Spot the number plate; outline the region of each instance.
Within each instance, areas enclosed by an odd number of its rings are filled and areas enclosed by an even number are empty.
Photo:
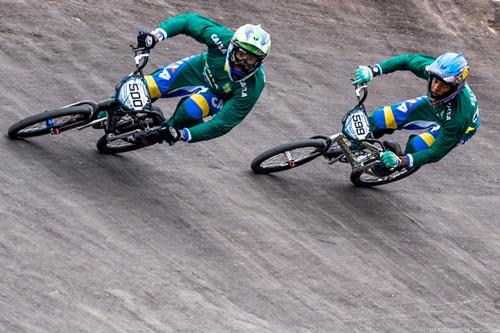
[[[343,133],[347,136],[352,140],[362,140],[366,138],[370,133],[370,129],[369,125],[368,118],[365,111],[360,108],[358,108],[351,111],[346,117],[344,121],[344,126]]]
[[[119,87],[117,91],[117,100],[126,110],[131,111],[135,111],[139,112],[144,110],[144,109],[149,103],[149,95],[145,84],[140,77],[134,76],[130,76],[125,79]]]

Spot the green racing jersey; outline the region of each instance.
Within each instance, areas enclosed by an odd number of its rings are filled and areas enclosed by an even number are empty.
[[[191,72],[188,78],[190,84],[202,84],[208,87],[211,91],[224,100],[224,104],[221,110],[208,121],[196,125],[188,129],[191,136],[190,142],[196,142],[210,139],[224,135],[241,122],[251,110],[258,99],[264,87],[265,81],[264,70],[262,66],[250,77],[243,81],[231,81],[226,66],[226,55],[234,32],[228,28],[206,17],[192,13],[186,13],[167,19],[157,27],[163,30],[168,38],[181,34],[188,35],[207,46],[207,51],[203,53],[200,62],[190,67]]]
[[[447,154],[460,142],[473,134],[479,126],[478,105],[476,97],[466,82],[464,87],[456,98],[447,103],[440,105],[433,105],[429,102],[423,104],[409,116],[408,121],[417,120],[424,120],[434,122],[440,126],[439,136],[429,148],[424,150],[415,152],[411,154],[413,159],[413,166],[417,167],[428,163],[437,162]],[[410,71],[420,78],[428,80],[429,74],[428,67],[436,58],[418,54],[403,54],[385,60],[378,64],[381,74],[388,74],[395,71],[402,70],[406,70]]]

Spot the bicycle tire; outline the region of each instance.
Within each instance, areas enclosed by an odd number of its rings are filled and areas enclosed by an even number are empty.
[[[43,112],[26,118],[19,121],[10,126],[8,130],[8,134],[11,139],[19,139],[40,136],[50,134],[57,134],[82,125],[88,122],[93,109],[92,105],[88,104],[81,104],[81,105],[66,107]],[[33,128],[33,126],[40,123],[40,128]],[[59,119],[64,117],[70,117],[64,120]]]
[[[322,155],[326,146],[325,140],[305,139],[280,145],[270,149],[255,157],[251,163],[251,169],[258,174],[265,174],[283,171],[295,168],[309,162]],[[282,162],[277,164],[265,165],[274,157],[282,154],[285,154]],[[305,154],[296,159],[291,160],[289,157],[293,157],[293,151],[299,151],[300,149],[305,150]],[[291,156],[285,156],[287,152]]]
[[[409,176],[417,171],[419,167],[415,168],[412,168],[408,170],[405,169],[399,172],[393,173],[389,175],[385,176],[379,176],[379,178],[374,177],[374,181],[364,180],[362,177],[366,171],[359,172],[355,172],[351,173],[350,179],[353,184],[358,187],[370,187],[382,185],[394,182],[400,180]]]
[[[115,154],[127,152],[147,147],[147,145],[137,144],[133,141],[128,141],[124,139],[108,142],[107,135],[103,135],[97,142],[96,146],[99,152],[106,154]],[[128,132],[139,128],[138,126],[129,120],[124,122],[120,124],[120,122],[116,124],[116,128],[117,134]],[[157,113],[147,114],[143,116],[152,119],[152,126],[159,126],[163,123],[164,119],[162,115],[161,109],[153,106],[153,110],[157,111]]]
[[[118,140],[110,142],[107,139],[107,135],[103,135],[97,142],[96,146],[99,152],[105,154],[116,154],[128,152],[146,147],[145,145],[140,145],[133,142],[128,142],[125,140]],[[116,143],[122,144],[115,146]]]

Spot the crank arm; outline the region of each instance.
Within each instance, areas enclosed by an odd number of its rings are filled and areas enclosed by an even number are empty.
[[[118,135],[108,134],[107,137],[107,141],[110,142],[111,142],[128,137],[142,131],[139,129],[135,129],[135,130],[124,133]]]
[[[361,172],[371,168],[372,167],[379,162],[376,160],[367,164],[363,165],[360,164],[352,167],[353,172]]]

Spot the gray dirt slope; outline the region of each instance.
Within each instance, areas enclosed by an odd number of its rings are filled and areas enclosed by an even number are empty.
[[[497,102],[500,78],[498,32],[492,28],[493,6],[488,0],[326,0],[306,1],[264,0],[250,1],[70,0],[64,1],[0,0],[0,332],[500,332],[500,221],[498,131],[500,120]],[[224,138],[192,145],[158,146],[120,156],[102,156],[94,147],[100,134],[93,130],[15,142],[6,137],[7,128],[18,119],[81,99],[105,99],[119,79],[134,68],[129,48],[139,26],[150,30],[163,19],[185,11],[199,12],[234,28],[246,22],[260,23],[273,34],[273,50],[266,64],[268,84],[262,98],[244,122]],[[371,190],[353,188],[346,165],[331,167],[320,161],[291,172],[269,177],[253,175],[249,170],[250,159],[273,145],[319,133],[334,133],[345,111],[355,103],[349,80],[358,64],[374,63],[399,52],[418,52],[434,54],[461,49],[472,64],[470,83],[480,102],[482,125],[476,137],[435,165],[427,166],[405,181]],[[395,73],[372,82],[367,106],[371,108],[424,94],[425,83],[406,73]],[[155,49],[149,70],[203,50],[202,46],[185,36],[166,41]],[[176,102],[160,101],[167,113]]]

